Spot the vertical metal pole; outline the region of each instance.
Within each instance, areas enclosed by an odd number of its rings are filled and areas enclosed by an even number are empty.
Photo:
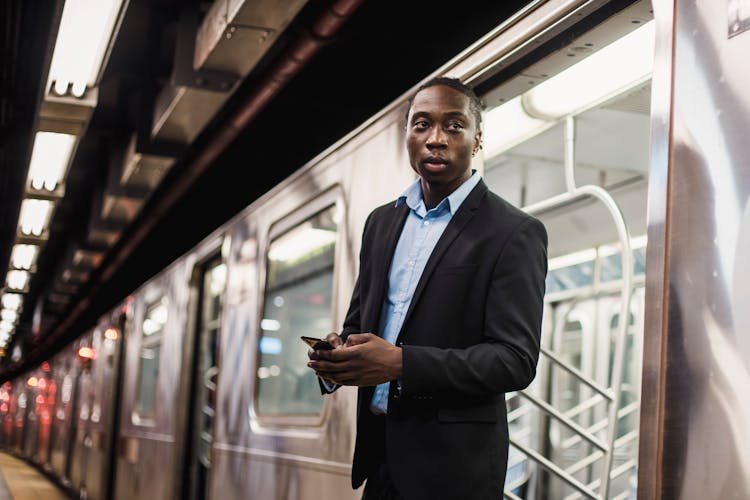
[[[575,175],[575,154],[576,126],[575,117],[570,115],[565,118],[564,139],[564,172],[566,189],[568,193],[572,193],[576,190]]]

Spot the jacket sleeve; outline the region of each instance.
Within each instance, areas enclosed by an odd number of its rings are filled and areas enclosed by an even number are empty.
[[[350,303],[344,322],[342,331],[340,335],[344,343],[349,334],[361,332],[360,313],[360,277],[358,276],[355,283]],[[333,392],[342,386],[335,384],[330,384],[319,378],[318,380],[321,388],[321,393],[326,394]],[[366,237],[369,224],[372,214],[366,220],[363,232],[363,240],[360,252],[360,271],[362,268],[362,264],[364,249],[365,248],[364,241]]]
[[[359,272],[353,290],[348,310],[345,318],[341,335],[343,342],[352,333],[362,333],[361,320],[360,281],[362,272],[365,268],[366,251],[370,225],[374,212],[372,212],[366,220],[364,226],[359,258]]]
[[[547,267],[547,237],[545,227],[536,219],[530,218],[520,223],[501,251],[495,264],[486,298],[484,326],[481,342],[463,349],[403,345],[403,359],[402,395],[406,397],[461,398],[477,398],[526,388],[534,378],[539,354],[543,305]]]

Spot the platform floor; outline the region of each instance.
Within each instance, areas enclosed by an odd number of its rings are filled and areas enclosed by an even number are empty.
[[[61,500],[69,498],[59,488],[48,480],[45,476],[23,461],[5,453],[0,453],[0,500]]]

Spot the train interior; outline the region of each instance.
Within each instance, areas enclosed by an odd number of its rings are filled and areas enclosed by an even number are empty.
[[[542,219],[549,233],[549,269],[546,285],[543,345],[537,377],[530,388],[507,396],[512,441],[505,497],[516,498],[635,498],[637,469],[639,403],[643,322],[650,113],[650,81],[654,39],[649,4],[637,4],[572,41],[569,46],[531,66],[483,96],[488,107],[484,132],[485,177],[491,189]],[[604,47],[587,56],[592,47]]]
[[[511,445],[505,496],[511,499],[635,498],[643,320],[650,121],[650,85],[654,32],[649,2],[637,2],[499,83],[480,86],[486,107],[483,137],[484,177],[492,190],[543,220],[549,234],[549,259],[542,351],[535,381],[527,390],[507,395]],[[0,388],[3,415],[2,442],[41,463],[49,463],[52,471],[72,484],[85,483],[88,491],[114,495],[113,477],[128,473],[113,469],[106,476],[86,477],[86,462],[101,460],[116,449],[122,461],[136,460],[139,450],[103,430],[120,420],[121,383],[108,386],[100,382],[123,374],[114,369],[123,363],[129,318],[129,298],[59,357],[53,367],[47,362],[28,376]],[[316,332],[331,327],[333,256],[339,206],[334,206],[271,238],[259,326],[265,335],[258,341],[257,406],[264,415],[319,414],[323,403],[312,391],[288,392],[288,374],[298,366],[287,357],[276,361],[282,347],[280,324],[296,321],[295,332]],[[190,484],[183,486],[193,499],[205,496],[211,478],[213,422],[216,411],[222,298],[227,288],[227,267],[215,251],[192,274],[190,304],[198,304],[192,317],[195,350],[186,355],[195,372],[180,389],[193,395],[192,410],[180,430],[187,434],[183,467]],[[170,299],[164,297],[144,305],[137,327],[142,336],[136,369],[139,375],[133,394],[132,418],[148,421],[161,394],[157,392],[160,352],[175,347],[162,343],[172,312]],[[95,368],[77,377],[76,359],[87,359]],[[77,431],[67,431],[64,423],[76,421]],[[295,355],[305,357],[303,344]]]

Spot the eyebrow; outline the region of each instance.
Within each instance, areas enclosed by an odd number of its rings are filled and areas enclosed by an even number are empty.
[[[465,119],[469,119],[467,115],[460,111],[449,111],[442,114],[451,117],[457,117]],[[417,111],[412,114],[412,119],[420,117],[430,117],[431,113],[424,111]]]

